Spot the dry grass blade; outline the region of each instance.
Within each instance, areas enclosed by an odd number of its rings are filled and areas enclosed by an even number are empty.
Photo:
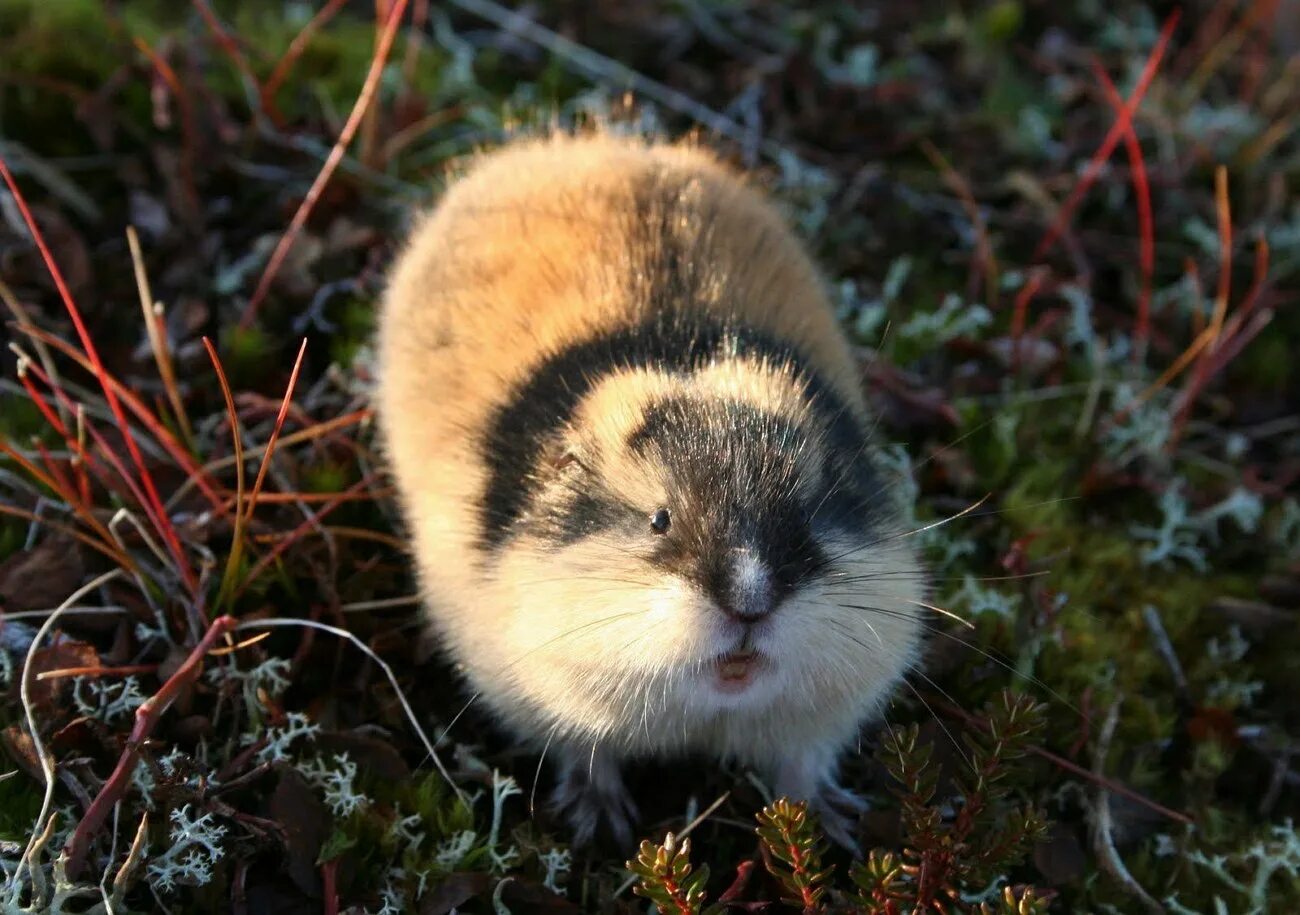
[[[45,788],[42,803],[25,850],[11,878],[15,883],[21,880],[24,867],[31,871],[38,866],[32,859],[42,835],[48,827],[55,783],[55,763],[41,737],[34,704],[31,697],[32,667],[37,650],[67,607],[73,606],[82,598],[122,575],[121,569],[115,569],[101,575],[74,591],[45,621],[33,638],[26,655],[20,679],[20,696],[29,737],[32,741],[34,753],[40,762],[45,782]]]
[[[154,303],[137,233],[134,226],[128,226],[126,232],[146,331],[155,362],[175,418],[187,443],[192,447],[194,441],[192,428],[176,381],[174,365],[166,337],[165,327],[162,322],[161,303]]]
[[[397,0],[390,13],[376,46],[376,51],[363,85],[347,121],[331,151],[270,257],[256,288],[241,317],[239,327],[246,329],[251,325],[257,311],[321,193],[337,168],[370,106],[377,89],[399,25],[409,0]]]
[[[451,777],[438,755],[433,743],[425,732],[400,686],[392,669],[379,655],[354,634],[346,630],[312,620],[285,618],[271,618],[241,622],[235,626],[235,632],[256,629],[295,627],[304,627],[328,633],[351,642],[379,666],[395,693],[412,728],[420,740],[426,752],[448,785],[460,799],[468,805],[468,799]]]
[[[212,508],[219,509],[223,501],[216,490],[217,484],[207,469],[201,466],[185,448],[167,429],[145,403],[117,379],[110,375],[106,378],[127,407],[167,453],[186,473],[188,478],[184,486],[188,492],[190,486],[198,487]],[[92,370],[89,360],[68,343],[40,328],[33,327],[25,330],[34,340],[53,347],[85,369]],[[48,376],[41,376],[41,380],[53,389],[53,379]],[[177,501],[174,493],[164,505],[169,509]]]
[[[203,337],[203,343],[216,373],[225,402],[231,433],[236,479],[236,509],[234,513],[232,539],[216,602],[217,609],[225,606],[230,597],[235,578],[241,563],[244,544],[244,513],[237,507],[243,504],[245,473],[241,428],[231,389],[220,360],[210,339]]]
[[[292,531],[286,535],[264,556],[252,567],[233,593],[232,600],[237,598],[255,581],[281,556],[291,547],[302,539],[311,529],[319,526],[321,521],[341,505],[348,501],[353,494],[363,490],[373,481],[368,476],[340,493],[301,523]]]
[[[254,484],[248,499],[247,522],[251,522],[274,452],[276,444],[288,413],[307,347],[307,340],[304,338],[294,363],[278,413],[270,436],[265,447]]]
[[[8,186],[21,215],[39,250],[46,267],[77,333],[84,351],[92,366],[122,435],[127,450],[138,472],[145,496],[142,505],[166,543],[180,577],[192,595],[197,592],[198,582],[170,519],[163,506],[155,484],[136,443],[119,399],[65,280],[25,200],[4,159],[0,156],[0,175]]]

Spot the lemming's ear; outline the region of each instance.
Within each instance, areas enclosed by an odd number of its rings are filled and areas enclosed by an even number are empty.
[[[590,466],[584,459],[581,447],[568,435],[561,433],[550,439],[544,447],[540,464],[543,473],[550,474],[578,471],[590,471]]]

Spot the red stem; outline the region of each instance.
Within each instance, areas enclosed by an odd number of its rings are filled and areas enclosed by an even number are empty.
[[[397,0],[387,19],[364,83],[347,121],[328,157],[273,252],[239,323],[241,330],[250,326],[258,308],[267,294],[287,255],[324,188],[340,163],[377,91],[382,73],[408,0]]]
[[[1103,163],[1107,160],[1122,137],[1130,128],[1131,119],[1136,112],[1158,68],[1181,14],[1176,8],[1166,20],[1158,40],[1146,62],[1132,94],[1123,106],[1100,147],[1090,161],[1084,173],[1061,208],[1052,226],[1038,246],[1034,254],[1034,260],[1041,259],[1062,234],[1070,218],[1081,199],[1097,178]]]
[[[1146,350],[1150,333],[1150,304],[1154,267],[1154,225],[1149,183],[1144,157],[1138,137],[1130,121],[1124,134],[1127,155],[1130,163],[1131,178],[1136,198],[1140,236],[1140,267],[1142,275],[1142,284],[1138,302],[1133,359],[1139,359]],[[1092,63],[1093,69],[1106,94],[1108,101],[1118,114],[1123,108],[1123,99],[1098,60],[1093,58]]]
[[[217,641],[236,625],[236,619],[230,616],[221,616],[214,620],[207,631],[183,662],[157,692],[136,709],[135,722],[116,767],[95,798],[63,849],[68,879],[75,880],[80,874],[91,839],[103,824],[128,785],[139,759],[141,747],[151,734],[161,717],[184,689],[194,682],[201,670],[204,657]]]
[[[151,475],[133,438],[124,412],[96,348],[61,272],[4,159],[0,155],[0,173],[11,192],[77,332],[81,344],[92,365],[111,411],[121,432],[129,454],[139,474],[147,499],[146,505],[155,516],[155,523],[169,550],[184,582],[192,596],[198,592],[198,581],[185,555],[177,533],[164,508]]]
[[[324,915],[339,915],[339,901],[336,887],[337,877],[338,858],[333,858],[320,864],[323,888],[323,907]]]
[[[299,32],[292,41],[261,88],[261,102],[263,107],[277,124],[282,126],[284,120],[275,102],[275,96],[316,33],[346,4],[347,0],[329,0]]]
[[[220,509],[223,501],[214,488],[214,484],[205,470],[176,438],[168,430],[149,407],[113,376],[107,375],[108,380],[122,398],[123,402],[155,439],[194,481],[214,509]],[[28,334],[55,348],[81,365],[86,366],[86,359],[64,340],[40,328],[30,327],[25,329]],[[38,377],[49,384],[42,374],[38,373]]]

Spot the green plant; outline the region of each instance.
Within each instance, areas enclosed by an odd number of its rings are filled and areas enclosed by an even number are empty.
[[[1046,912],[1050,897],[1031,886],[1001,885],[1047,827],[1045,816],[1033,805],[1014,802],[1012,796],[1025,767],[1019,765],[1034,734],[1043,727],[1044,707],[1027,697],[1006,690],[989,704],[965,739],[969,772],[953,777],[954,796],[939,794],[940,770],[932,761],[932,745],[921,742],[917,726],[888,732],[876,756],[896,781],[903,832],[901,850],[871,849],[866,859],[849,868],[853,889],[840,892],[832,880],[834,868],[823,863],[827,843],[806,803],[780,798],[756,815],[761,852],[766,868],[779,886],[781,902],[806,914],[846,910],[867,915],[949,915],[1038,915]],[[720,910],[734,889],[708,909],[702,909],[709,869],[692,869],[689,843],[669,834],[662,845],[643,842],[638,859],[627,864],[639,881],[634,891],[656,903],[661,913],[708,913]]]
[[[670,832],[660,846],[648,841],[642,841],[637,859],[627,862],[628,869],[640,879],[634,889],[636,894],[651,900],[663,915],[700,915],[717,911],[720,907],[714,906],[702,910],[705,895],[704,888],[709,874],[707,866],[694,869],[690,861],[690,839],[679,840]]]
[[[767,807],[757,815],[759,826],[756,831],[766,851],[765,862],[768,870],[782,887],[784,901],[809,913],[821,911],[823,898],[828,888],[833,868],[823,866],[822,859],[826,843],[816,824],[815,818],[809,815],[806,802],[793,803],[783,797]]]
[[[963,902],[963,895],[980,891],[1021,859],[1047,826],[1044,815],[1033,806],[1010,803],[1016,767],[1010,764],[1024,756],[1031,736],[1043,726],[1044,707],[1026,697],[1007,691],[985,707],[982,730],[964,735],[969,754],[969,771],[954,778],[957,794],[956,814],[945,814],[946,798],[936,796],[940,773],[931,760],[932,745],[920,743],[917,725],[887,734],[876,756],[897,782],[903,833],[903,851],[897,856],[878,849],[851,872],[866,911],[883,915],[905,911],[982,911]]]

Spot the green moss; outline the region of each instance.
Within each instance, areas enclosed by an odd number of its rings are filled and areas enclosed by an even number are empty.
[[[41,156],[81,155],[94,149],[77,108],[81,94],[99,89],[107,79],[136,53],[129,43],[134,35],[153,43],[162,26],[150,3],[131,3],[120,18],[110,17],[105,4],[94,0],[0,0],[0,56],[5,74],[19,74],[25,79],[0,81],[0,134],[20,138],[25,145]],[[123,87],[116,106],[122,119],[136,123],[147,123],[149,116],[148,86],[135,81]]]
[[[254,382],[271,369],[274,352],[274,343],[265,331],[255,325],[247,328],[232,325],[221,334],[221,346],[218,353],[224,370],[232,387],[237,389],[255,386]]]
[[[29,839],[30,831],[41,806],[41,793],[23,773],[0,781],[0,840],[25,843]],[[0,766],[0,775],[13,771],[17,766],[4,756]]]
[[[343,367],[350,367],[359,350],[371,341],[375,320],[375,303],[349,298],[345,304],[337,324],[337,330],[330,340],[330,356],[333,362]]]

